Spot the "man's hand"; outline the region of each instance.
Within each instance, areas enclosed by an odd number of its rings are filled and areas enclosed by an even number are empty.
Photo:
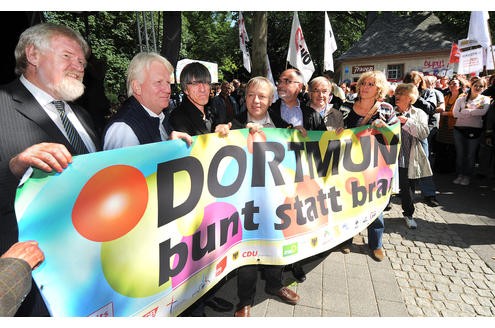
[[[377,119],[372,122],[371,126],[375,128],[382,128],[388,126],[382,119]]]
[[[248,128],[250,133],[253,134],[259,132],[263,130],[263,126],[257,123],[251,122],[250,122],[246,124],[246,128]]]
[[[50,143],[42,143],[31,146],[11,159],[9,163],[9,167],[11,171],[16,177],[21,178],[29,167],[34,167],[42,170],[46,172],[51,172],[54,170],[59,173],[63,171],[72,161],[72,156],[65,146],[64,144]]]
[[[294,129],[298,130],[302,135],[303,137],[307,137],[307,130],[302,126],[295,126]]]
[[[188,134],[184,132],[172,131],[170,135],[169,140],[173,140],[180,139],[184,140],[189,147],[192,143],[192,137]]]
[[[18,242],[11,246],[0,258],[16,258],[21,259],[25,261],[29,264],[32,269],[35,269],[38,265],[42,263],[45,259],[44,254],[38,246],[38,242],[34,241],[27,241],[23,242]]]
[[[401,116],[398,116],[398,118],[401,124],[405,124],[408,120],[409,119],[405,116],[403,115],[399,115]]]
[[[223,137],[229,136],[228,135],[232,126],[232,123],[230,122],[226,124],[220,124],[215,127],[215,133],[219,133],[220,136]]]

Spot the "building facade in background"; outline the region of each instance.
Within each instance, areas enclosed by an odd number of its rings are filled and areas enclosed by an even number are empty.
[[[419,12],[407,17],[401,17],[392,12],[384,12],[374,18],[360,40],[351,48],[340,56],[336,61],[336,71],[340,81],[346,81],[355,82],[363,72],[373,70],[383,71],[390,82],[401,82],[406,72],[413,70],[421,71],[428,75],[452,75],[456,68],[453,64],[449,64],[449,57],[453,41],[457,42],[460,37],[451,34],[441,23],[437,16],[432,13],[425,13]]]

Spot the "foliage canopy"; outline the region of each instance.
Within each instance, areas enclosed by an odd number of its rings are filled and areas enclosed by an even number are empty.
[[[119,94],[125,94],[125,82],[128,63],[139,50],[136,20],[137,12],[44,12],[46,20],[65,24],[79,30],[88,40],[96,58],[104,60],[107,68],[105,82],[106,94],[113,103]],[[242,66],[242,54],[239,48],[238,33],[238,12],[197,12],[187,11],[182,13],[182,39],[179,59],[188,58],[216,62],[219,68],[219,79],[231,80],[235,78],[245,81],[251,76]],[[276,77],[286,66],[286,58],[293,12],[268,12],[267,50],[270,60],[271,69]],[[348,11],[344,12],[327,12],[339,47],[334,55],[335,59],[352,46],[361,36],[365,30],[368,17],[372,12]],[[316,72],[321,72],[323,61],[323,45],[324,11],[319,12],[299,12],[299,18],[309,50],[315,64]],[[459,39],[465,38],[467,34],[470,12],[435,12],[439,19],[453,31],[459,35]],[[252,50],[252,44],[257,41],[253,37],[253,19],[255,12],[243,12],[250,40],[247,47]],[[163,31],[161,23],[161,12],[153,12],[157,39],[157,50],[162,43]],[[489,20],[491,31],[495,31],[495,16],[490,12],[491,19]],[[397,12],[401,15],[410,15],[412,12]]]

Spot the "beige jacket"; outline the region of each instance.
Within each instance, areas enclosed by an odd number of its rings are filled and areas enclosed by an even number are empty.
[[[428,122],[428,115],[422,110],[412,106],[408,113],[410,116],[406,123],[402,127],[402,129],[414,137],[411,147],[410,154],[408,172],[408,177],[411,179],[416,179],[433,175],[433,173],[427,156],[425,153],[420,141],[427,138],[429,133]]]

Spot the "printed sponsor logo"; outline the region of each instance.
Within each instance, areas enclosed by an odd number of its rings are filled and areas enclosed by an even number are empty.
[[[158,307],[155,308],[143,315],[143,317],[156,317],[156,312],[157,314]]]
[[[242,257],[244,258],[249,257],[254,257],[258,256],[258,252],[257,250],[255,251],[247,251],[242,253]]]
[[[227,261],[227,257],[224,257],[216,266],[216,276],[222,274],[226,267]]]
[[[283,247],[283,257],[284,257],[296,254],[298,253],[298,243],[291,243],[293,244],[285,245]]]
[[[111,302],[89,315],[89,317],[114,317],[113,304],[113,302]]]

